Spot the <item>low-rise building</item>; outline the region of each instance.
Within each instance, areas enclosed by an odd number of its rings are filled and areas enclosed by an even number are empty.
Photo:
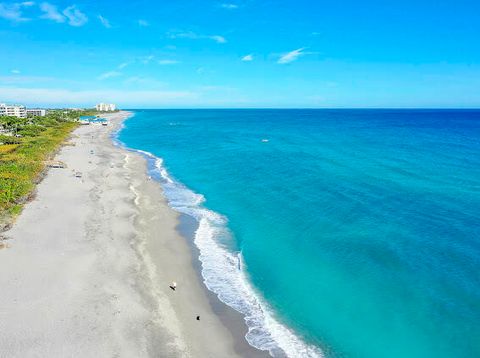
[[[27,108],[27,116],[38,117],[45,117],[47,113],[47,110],[43,109],[33,108]]]
[[[27,116],[37,116],[44,117],[46,114],[46,110],[44,109],[28,109],[26,110]]]
[[[114,104],[100,103],[96,105],[96,110],[101,112],[105,112],[114,111],[116,110],[116,105]]]
[[[0,115],[7,116],[12,116],[22,118],[26,118],[27,114],[26,109],[26,107],[22,105],[8,105],[4,103],[0,103]]]

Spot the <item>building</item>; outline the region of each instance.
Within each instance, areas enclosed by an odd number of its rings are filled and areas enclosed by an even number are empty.
[[[113,104],[100,103],[96,105],[96,110],[100,112],[116,111],[114,110],[116,110],[116,106],[117,105]]]
[[[26,107],[22,105],[9,105],[2,103],[0,103],[0,115],[7,116],[12,116],[22,118],[26,118],[27,116]]]
[[[37,116],[44,117],[46,114],[46,110],[44,109],[27,109],[26,112],[27,116]]]

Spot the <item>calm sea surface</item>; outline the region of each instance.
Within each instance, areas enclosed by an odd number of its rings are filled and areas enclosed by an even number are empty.
[[[244,314],[250,329],[248,342],[279,356],[282,350],[291,356],[372,357],[480,357],[480,111],[380,110],[137,110],[119,134],[119,140],[129,147],[147,152],[152,175],[161,182],[172,207],[195,218],[200,223],[194,240],[200,251],[206,285],[225,302]]]

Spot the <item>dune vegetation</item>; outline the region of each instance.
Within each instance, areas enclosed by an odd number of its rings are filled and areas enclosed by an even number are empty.
[[[23,205],[31,196],[36,184],[40,181],[45,168],[45,161],[49,159],[69,136],[73,129],[77,127],[79,115],[92,114],[92,113],[69,111],[51,111],[47,116],[43,117],[20,118],[4,116],[0,116],[0,128],[3,133],[0,136],[0,228],[5,228],[15,216],[20,213]]]

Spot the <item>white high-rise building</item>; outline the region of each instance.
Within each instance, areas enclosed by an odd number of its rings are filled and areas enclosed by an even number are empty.
[[[115,111],[116,109],[116,105],[114,104],[100,103],[96,105],[96,110],[102,112]]]
[[[27,114],[26,109],[26,107],[22,105],[8,105],[4,103],[0,103],[0,115],[7,116],[12,116],[22,118],[26,118]]]

